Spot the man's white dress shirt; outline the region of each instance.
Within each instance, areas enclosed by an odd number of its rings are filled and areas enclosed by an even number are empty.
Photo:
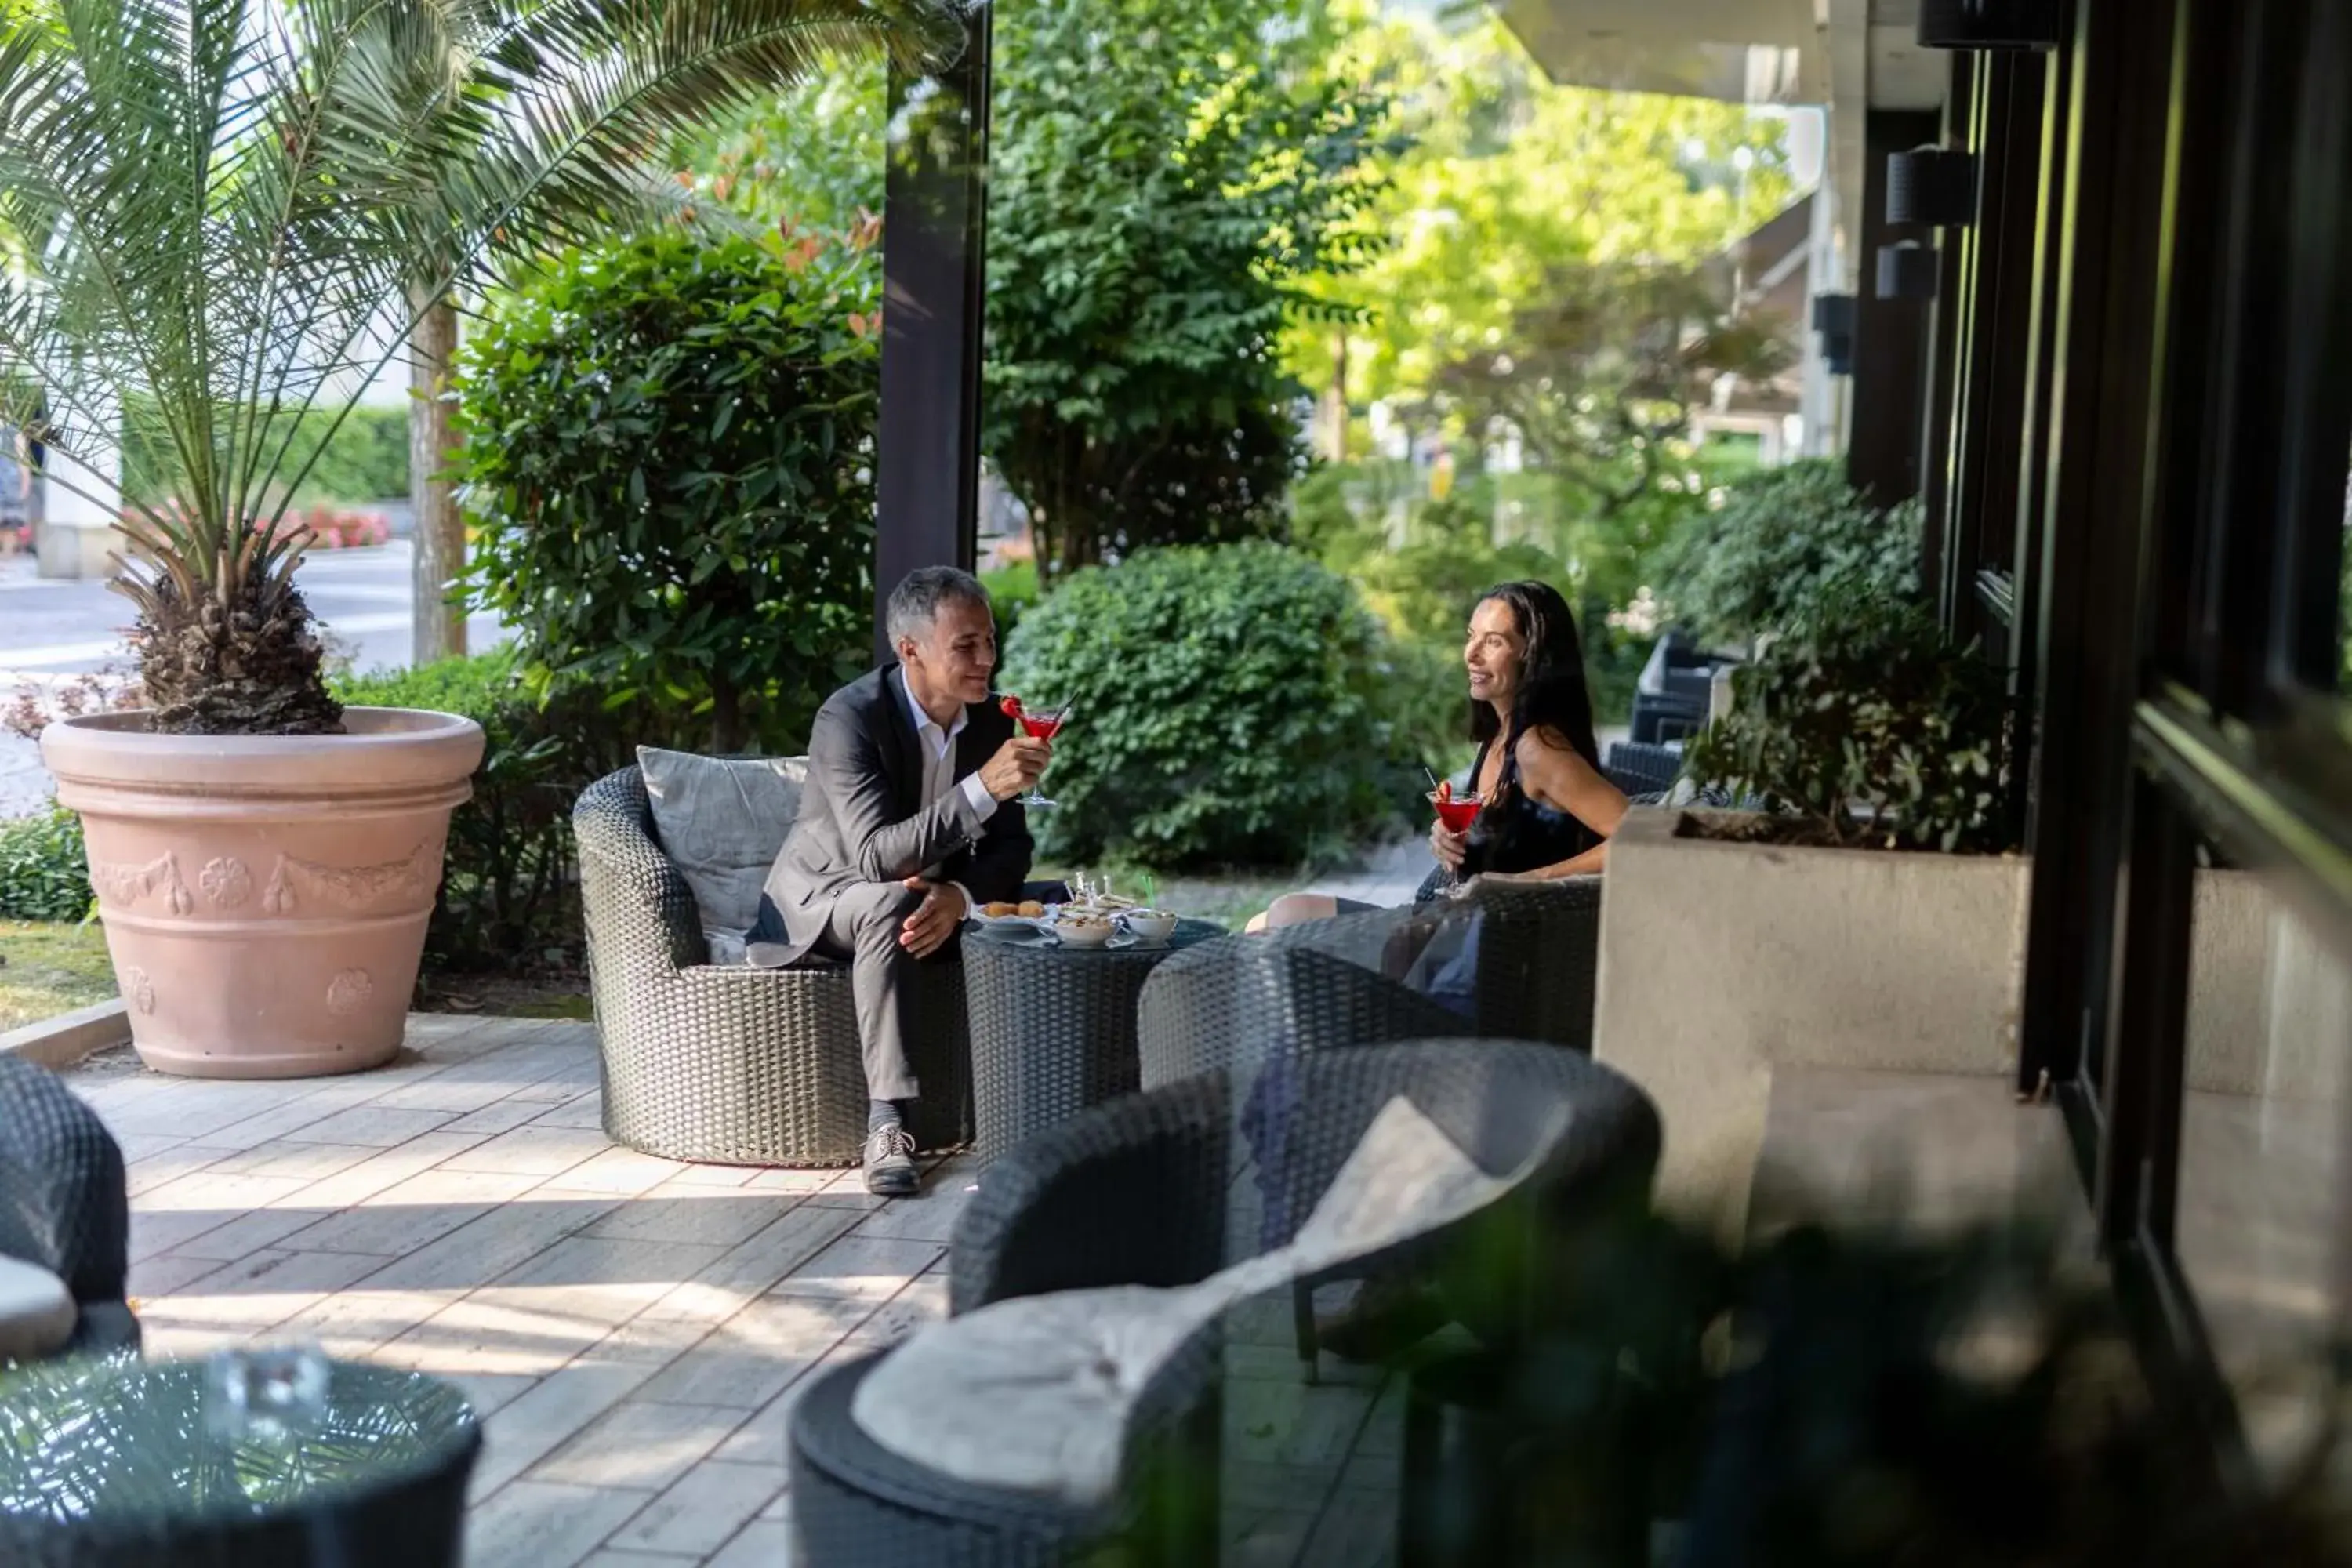
[[[953,724],[943,730],[922,707],[902,676],[901,685],[910,719],[922,750],[923,775],[920,801],[927,805],[944,795],[952,782],[954,743],[968,724],[968,716],[960,703]],[[984,822],[992,816],[999,803],[982,783],[977,771],[962,778],[960,784],[979,821]],[[977,908],[969,892],[961,884],[950,883],[962,895],[965,914],[974,913]],[[938,866],[924,868],[925,879],[937,880]]]

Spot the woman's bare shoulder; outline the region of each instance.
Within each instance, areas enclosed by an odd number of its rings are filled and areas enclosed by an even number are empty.
[[[1523,771],[1532,766],[1589,765],[1560,730],[1549,724],[1529,727],[1518,736],[1514,748],[1515,757]]]

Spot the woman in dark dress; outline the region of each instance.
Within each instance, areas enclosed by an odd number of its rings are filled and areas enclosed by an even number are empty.
[[[1433,822],[1429,841],[1437,864],[1418,897],[1430,899],[1472,880],[1534,881],[1600,872],[1605,866],[1608,841],[1627,811],[1626,798],[1601,770],[1578,628],[1565,598],[1545,583],[1530,580],[1501,584],[1480,597],[1469,619],[1465,651],[1471,735],[1478,746],[1468,786],[1485,803],[1466,835]],[[1289,894],[1279,899],[1251,928],[1293,924],[1368,906],[1318,894]]]

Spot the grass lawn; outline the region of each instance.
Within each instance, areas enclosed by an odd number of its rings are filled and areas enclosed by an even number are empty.
[[[115,996],[117,990],[102,929],[97,922],[79,923],[0,921],[0,1031],[6,1031]]]
[[[94,921],[86,924],[0,921],[0,1033],[113,997],[118,992],[101,926]],[[589,1018],[583,977],[574,975],[512,976],[497,974],[443,977],[426,975],[420,1004],[424,1008],[522,1017]]]

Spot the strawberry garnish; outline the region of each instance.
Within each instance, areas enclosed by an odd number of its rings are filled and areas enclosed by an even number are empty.
[[[1439,782],[1436,792],[1436,798],[1441,801],[1450,801],[1452,797],[1452,785],[1450,780]]]
[[[1023,711],[1023,705],[1019,697],[1008,694],[1002,697],[999,703],[1000,710],[1008,717],[1019,718]]]

